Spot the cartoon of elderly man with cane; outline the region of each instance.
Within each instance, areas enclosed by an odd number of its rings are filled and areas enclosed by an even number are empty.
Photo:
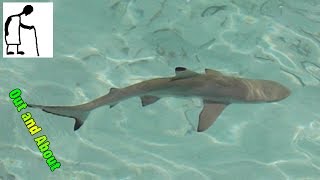
[[[34,26],[28,26],[21,23],[21,15],[25,14],[24,15],[26,16],[32,13],[33,11],[33,7],[30,5],[26,5],[21,13],[8,17],[5,23],[5,40],[7,45],[7,49],[6,51],[7,55],[12,55],[15,53],[11,51],[8,51],[10,45],[17,45],[17,54],[23,55],[24,53],[23,51],[19,51],[19,45],[21,45],[20,34],[20,27],[25,29],[29,29],[29,30],[33,29],[35,30]]]

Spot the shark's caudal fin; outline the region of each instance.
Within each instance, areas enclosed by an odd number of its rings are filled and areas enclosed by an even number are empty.
[[[82,106],[46,106],[38,105],[28,104],[28,107],[41,109],[45,112],[61,116],[73,118],[75,119],[75,123],[74,128],[75,131],[81,127],[86,119],[90,112],[90,110],[82,110],[84,109],[80,107]]]

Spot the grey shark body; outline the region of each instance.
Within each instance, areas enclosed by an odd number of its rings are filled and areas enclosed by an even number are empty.
[[[271,102],[278,101],[283,99],[290,95],[290,90],[276,82],[268,80],[263,80],[247,79],[224,75],[218,71],[206,69],[204,74],[194,72],[182,67],[177,67],[175,70],[176,74],[174,77],[158,78],[144,81],[121,89],[115,88],[111,88],[109,93],[94,100],[80,105],[72,106],[46,106],[29,104],[28,107],[39,108],[46,112],[61,116],[73,118],[76,120],[74,130],[76,130],[80,128],[92,110],[101,106],[108,105],[112,107],[119,102],[131,97],[140,96],[143,107],[155,102],[161,98],[170,96],[177,97],[198,97],[202,99],[204,106],[199,116],[199,122],[197,131],[201,132],[209,128],[225,108],[227,106],[232,103],[248,103]]]

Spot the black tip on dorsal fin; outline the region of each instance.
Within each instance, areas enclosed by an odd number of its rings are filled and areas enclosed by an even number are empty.
[[[175,72],[179,72],[187,70],[185,67],[176,67],[175,70]]]
[[[108,92],[112,92],[111,93],[116,91],[117,90],[119,89],[117,88],[110,88],[110,91]]]
[[[118,88],[110,88],[109,93],[110,95],[115,93],[120,89]],[[111,104],[110,107],[111,108],[112,108],[119,103],[113,103],[115,104]]]
[[[184,67],[177,67],[176,66],[175,71],[176,76],[171,79],[173,80],[182,79],[192,77],[200,74],[197,73],[192,71],[191,71]]]

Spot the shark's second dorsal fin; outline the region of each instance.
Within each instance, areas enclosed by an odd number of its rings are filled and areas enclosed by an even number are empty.
[[[205,73],[207,74],[216,75],[222,75],[222,73],[218,71],[210,69],[205,69]]]
[[[182,79],[191,77],[199,75],[199,73],[197,73],[187,69],[188,68],[182,67],[177,67],[176,66],[175,71],[176,76],[171,79],[173,80]]]
[[[110,88],[109,93],[109,94],[113,94],[114,93],[118,90],[120,89],[116,88]]]
[[[109,95],[116,93],[119,89],[117,88],[110,88]],[[110,107],[111,108],[112,108],[116,105],[118,104],[116,102],[115,104],[111,104]]]

